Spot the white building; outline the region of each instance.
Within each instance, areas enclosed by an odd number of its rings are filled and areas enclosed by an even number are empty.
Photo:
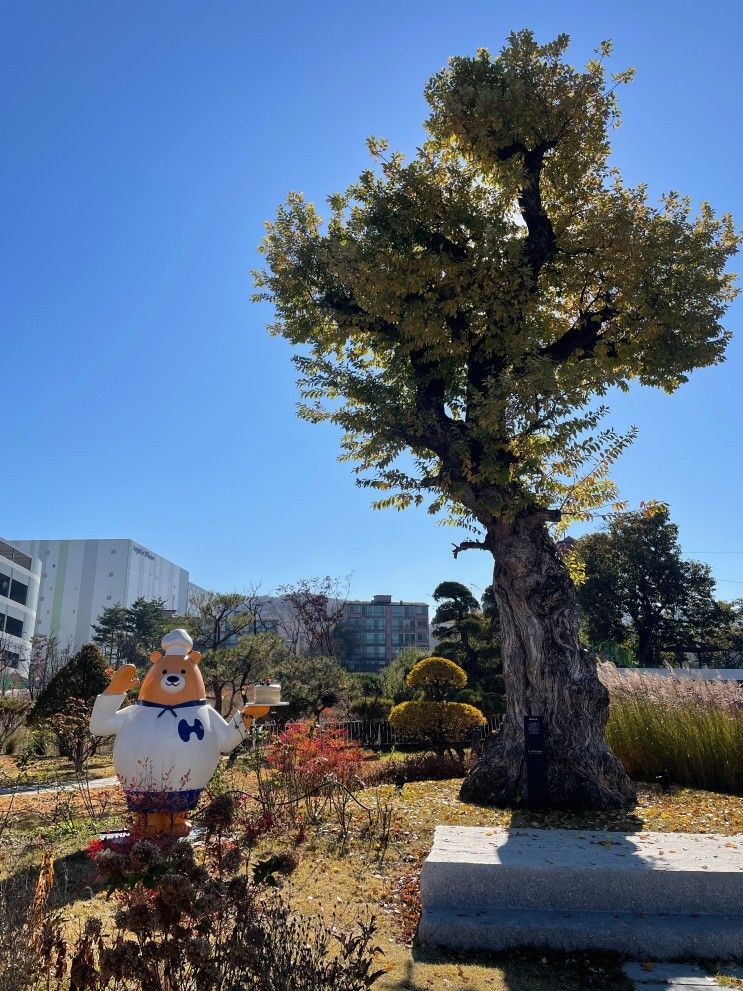
[[[18,540],[13,542],[16,547],[41,561],[41,583],[36,610],[35,633],[55,637],[62,646],[69,644],[74,651],[92,638],[92,627],[106,607],[120,604],[128,608],[139,596],[149,600],[164,599],[165,609],[181,615],[187,611],[189,575],[187,571],[130,539],[92,539],[88,540]]]
[[[0,673],[4,679],[10,672],[16,670],[23,675],[27,672],[32,640],[35,630],[36,615],[42,569],[41,561],[30,556],[20,548],[0,540]]]

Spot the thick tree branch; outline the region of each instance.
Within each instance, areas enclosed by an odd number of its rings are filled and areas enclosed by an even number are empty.
[[[558,364],[562,363],[579,352],[583,352],[585,357],[590,357],[601,338],[601,334],[604,324],[617,315],[617,311],[614,307],[607,303],[598,311],[589,310],[582,313],[574,325],[552,344],[540,349],[539,354]]]
[[[464,541],[459,544],[453,544],[453,555],[455,560],[461,552],[472,549],[478,549],[488,551],[492,550],[491,544],[487,541],[483,541],[467,540],[469,541]]]
[[[544,265],[555,255],[557,248],[552,222],[544,207],[541,192],[541,179],[545,155],[556,146],[555,140],[545,140],[540,142],[532,149],[527,149],[523,143],[516,142],[499,150],[496,155],[500,161],[507,161],[519,154],[522,158],[523,181],[518,198],[518,203],[527,231],[525,242],[525,251],[532,278],[532,285],[536,286],[539,275]]]

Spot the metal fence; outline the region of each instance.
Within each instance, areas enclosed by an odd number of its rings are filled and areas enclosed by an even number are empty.
[[[315,724],[315,732],[320,733],[330,731],[341,733],[350,743],[354,742],[367,749],[386,749],[402,746],[416,747],[421,745],[420,739],[409,733],[395,731],[387,720],[350,720],[346,721],[324,721]],[[305,724],[292,722],[280,723],[269,721],[252,727],[248,739],[249,745],[255,747],[263,745],[291,726]],[[482,740],[499,729],[502,717],[492,715],[487,723],[473,734],[473,739]]]

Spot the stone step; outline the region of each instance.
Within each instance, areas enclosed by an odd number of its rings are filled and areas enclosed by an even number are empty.
[[[430,909],[425,905],[418,932],[418,941],[425,946],[440,946],[458,951],[501,950],[527,948],[569,951],[594,950],[611,950],[632,956],[662,960],[684,959],[690,957],[702,959],[728,959],[743,956],[743,927],[740,916],[722,915],[691,916],[678,914],[662,916],[586,911],[567,914],[553,911],[498,909],[480,913],[467,913],[445,908]]]
[[[498,830],[475,827],[437,827],[432,850],[422,869],[421,887],[423,906],[485,911],[499,909],[636,912],[650,914],[674,913],[683,915],[740,913],[743,902],[743,837],[725,837],[711,834],[621,833],[568,830]]]
[[[503,949],[527,946],[565,950],[602,949],[658,959],[703,958],[729,959],[743,956],[743,836],[654,833],[630,834],[568,830],[495,829],[441,826],[436,829],[433,848],[423,866],[421,880],[422,917],[419,929],[419,941],[459,949]]]
[[[624,964],[623,972],[632,983],[636,991],[657,991],[662,988],[666,991],[701,991],[699,989],[720,988],[720,984],[702,968],[687,961],[671,963],[652,963],[631,961]]]

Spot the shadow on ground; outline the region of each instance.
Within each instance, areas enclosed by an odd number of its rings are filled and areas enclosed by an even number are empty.
[[[83,851],[76,851],[54,859],[54,882],[49,901],[50,907],[54,909],[62,908],[73,903],[91,899],[97,890],[95,866]],[[25,865],[15,872],[8,875],[3,881],[3,888],[8,898],[12,900],[15,911],[23,912],[32,900],[39,876],[39,863]]]
[[[406,961],[379,984],[386,991],[519,991],[632,991],[632,984],[623,972],[621,958],[606,954],[564,954],[536,951],[518,951],[495,954],[452,954],[433,949],[415,947]]]

